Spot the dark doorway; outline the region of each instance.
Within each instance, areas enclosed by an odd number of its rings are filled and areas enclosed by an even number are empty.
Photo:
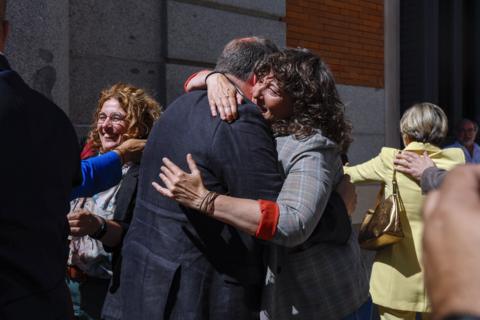
[[[414,103],[425,101],[433,102],[443,108],[449,118],[449,127],[453,128],[460,118],[468,117],[480,123],[480,1],[472,0],[401,0],[400,5],[400,103],[402,112]],[[454,130],[450,130],[450,137]]]

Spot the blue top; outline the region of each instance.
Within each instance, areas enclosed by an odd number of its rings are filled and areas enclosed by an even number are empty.
[[[480,147],[478,144],[474,143],[473,155],[472,157],[470,153],[465,146],[463,146],[460,142],[456,141],[455,143],[447,146],[446,148],[461,148],[463,151],[465,155],[465,162],[467,163],[471,163],[480,164]]]
[[[83,179],[82,184],[73,189],[70,198],[71,200],[80,197],[90,197],[119,183],[122,176],[122,165],[121,160],[118,154],[112,151],[111,151],[99,156],[90,158],[81,162],[81,168]]]

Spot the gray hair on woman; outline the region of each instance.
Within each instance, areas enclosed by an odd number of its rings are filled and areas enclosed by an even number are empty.
[[[418,142],[429,143],[437,146],[441,144],[447,133],[448,129],[448,123],[447,118],[443,110],[435,104],[426,102],[415,104],[407,110],[404,113],[400,121],[400,130],[403,136],[407,136],[409,140]]]

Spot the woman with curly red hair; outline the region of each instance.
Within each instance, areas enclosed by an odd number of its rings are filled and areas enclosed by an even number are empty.
[[[131,163],[124,163],[122,170],[122,179],[119,184],[90,198],[79,198],[72,201],[71,206],[72,210],[68,216],[72,238],[70,245],[69,268],[68,266],[69,283],[74,304],[75,314],[82,319],[100,319],[103,303],[112,278],[111,292],[119,285],[115,275],[115,269],[119,267],[119,252],[124,234],[128,228],[133,212],[138,174],[138,165]],[[160,116],[160,105],[142,89],[128,84],[119,83],[101,92],[89,138],[92,150],[98,155],[112,150],[128,139],[146,139],[152,128],[154,123]]]

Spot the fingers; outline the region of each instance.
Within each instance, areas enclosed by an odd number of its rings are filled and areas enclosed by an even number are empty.
[[[230,96],[228,95],[225,96],[221,98],[222,107],[225,114],[225,118],[223,119],[229,121],[233,120],[233,117],[229,99],[230,99]]]
[[[243,103],[243,96],[239,93],[237,91],[236,95],[237,103],[237,107]]]
[[[404,151],[404,152],[397,154],[395,159],[394,162],[397,161],[402,161],[405,163],[409,163],[419,158],[420,158],[418,154],[412,152]]]
[[[219,113],[222,120],[225,120],[226,116],[224,109],[223,110],[222,104],[221,97],[216,93],[209,91],[208,94],[208,98],[212,116],[217,116]]]
[[[88,210],[84,209],[77,209],[67,214],[67,219],[71,220],[76,219],[78,219],[84,216],[86,216],[90,215],[90,212]]]
[[[187,154],[187,163],[192,174],[196,174],[195,175],[200,173],[198,167],[197,167],[195,162],[191,154]]]
[[[395,170],[396,170],[402,173],[411,175],[412,174],[415,172],[411,169],[407,167],[399,165],[397,165],[396,167],[395,165]]]
[[[162,172],[159,176],[160,178],[163,182],[169,191],[171,191],[174,187],[174,181],[173,181],[164,174]]]
[[[211,112],[211,114],[214,118],[215,117],[219,114],[217,114],[217,109],[215,100],[214,95],[213,97],[209,91],[208,95],[208,99]]]
[[[231,120],[235,120],[238,116],[237,111],[237,96],[236,92],[230,93],[229,91],[229,95],[228,100],[230,108],[231,114]]]
[[[70,211],[67,215],[67,219],[69,220],[72,219],[76,219],[78,216],[78,212],[74,211],[71,212]]]
[[[174,174],[178,176],[182,174],[185,174],[185,172],[181,169],[174,163],[167,158],[165,156],[162,160],[165,166]]]
[[[177,180],[177,176],[172,172],[165,166],[163,166],[160,168],[161,174],[159,176],[162,174],[170,181],[173,183],[173,182]]]
[[[160,186],[158,183],[154,182],[152,182],[152,186],[153,186],[155,190],[164,196],[168,197],[169,198],[173,198],[173,193],[169,190]]]
[[[70,225],[70,235],[75,236],[83,236],[84,234],[81,229],[82,228],[72,227]]]

